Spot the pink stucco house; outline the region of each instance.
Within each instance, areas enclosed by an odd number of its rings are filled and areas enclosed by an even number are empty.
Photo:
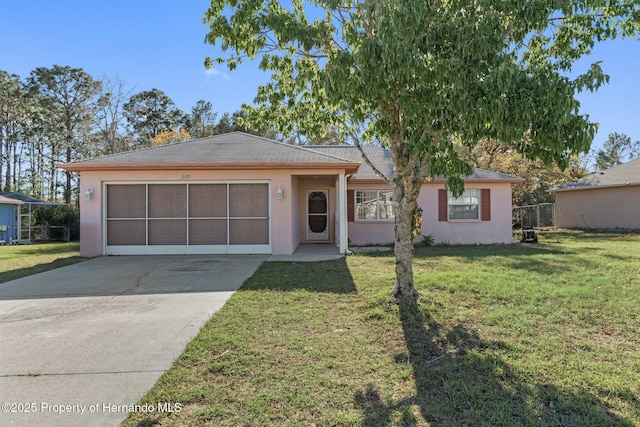
[[[394,241],[392,194],[389,186],[363,161],[357,148],[352,146],[294,146],[237,132],[181,143],[90,159],[61,166],[81,175],[81,254],[87,257],[124,254],[200,254],[245,253],[292,254],[301,243],[333,243],[345,254],[349,245],[386,244]],[[511,184],[521,180],[512,176],[477,169],[465,182],[465,195],[455,199],[445,190],[443,178],[424,185],[418,200],[423,210],[423,233],[433,235],[435,241],[454,244],[511,243]],[[389,151],[376,147],[365,147],[367,155],[381,172],[391,177],[393,169]]]
[[[555,196],[556,203],[555,210],[555,220],[557,228],[581,228],[585,229],[608,228],[640,229],[640,158],[587,176],[581,179],[550,190]]]

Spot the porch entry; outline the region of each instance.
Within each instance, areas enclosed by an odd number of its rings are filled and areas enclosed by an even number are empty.
[[[329,240],[329,213],[328,190],[309,190],[307,193],[307,228],[306,236],[307,240],[325,241]]]

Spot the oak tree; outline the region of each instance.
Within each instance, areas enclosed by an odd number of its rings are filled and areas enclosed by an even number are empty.
[[[423,183],[437,176],[447,176],[447,187],[458,196],[463,190],[463,179],[472,169],[459,157],[453,141],[472,147],[484,138],[504,142],[528,158],[567,167],[570,155],[588,151],[597,126],[580,112],[576,92],[596,89],[608,79],[597,62],[574,77],[569,73],[577,59],[589,54],[595,42],[619,36],[636,37],[639,29],[640,14],[636,0],[526,0],[507,1],[481,0],[426,1],[406,0],[290,0],[212,0],[203,20],[210,28],[205,40],[222,48],[222,56],[214,60],[232,70],[245,59],[258,59],[260,69],[271,73],[271,81],[257,90],[256,106],[246,108],[252,126],[274,125],[285,135],[296,129],[313,136],[332,125],[357,145],[374,140],[390,149],[395,170],[389,181],[394,193],[396,278],[393,294],[398,302],[412,304],[417,301],[412,265],[412,219],[417,208],[416,199]],[[204,64],[210,68],[215,61],[207,57]]]

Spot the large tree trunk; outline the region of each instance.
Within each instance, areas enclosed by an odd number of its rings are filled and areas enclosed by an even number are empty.
[[[395,218],[394,222],[395,230],[395,243],[394,248],[396,260],[395,265],[396,278],[392,295],[399,304],[416,304],[419,295],[414,286],[413,267],[412,269],[413,257],[413,240],[412,235],[413,221],[413,217],[417,204],[417,198],[419,193],[420,185],[412,182],[410,178],[406,177],[404,178],[396,173],[393,179],[393,184],[395,207]]]

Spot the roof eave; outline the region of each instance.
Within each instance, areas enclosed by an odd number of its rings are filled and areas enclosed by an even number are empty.
[[[520,183],[525,182],[525,178],[514,177],[509,178],[465,178],[464,181],[466,183]],[[368,178],[360,179],[356,176],[351,179],[352,182],[365,183],[375,183],[386,182],[383,178]],[[425,184],[442,184],[446,183],[446,179],[442,178],[437,178],[431,181],[426,181]]]
[[[632,182],[628,183],[614,184],[606,185],[584,186],[579,187],[559,188],[553,188],[548,190],[549,193],[566,192],[571,191],[590,190],[612,188],[618,188],[625,187],[636,186],[640,185],[640,182]]]
[[[525,182],[526,180],[524,178],[516,177],[492,178],[478,178],[468,177],[463,179],[465,183],[508,183],[512,184]],[[446,183],[446,178],[437,177],[433,180],[428,182],[435,183]]]

